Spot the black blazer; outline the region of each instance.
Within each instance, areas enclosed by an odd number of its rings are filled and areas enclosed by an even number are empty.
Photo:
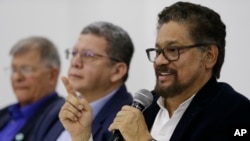
[[[225,83],[218,83],[215,78],[211,78],[207,83],[195,96],[180,120],[175,129],[169,141],[238,141],[243,140],[250,141],[249,135],[250,133],[250,101],[245,97],[237,92],[229,85]],[[158,97],[153,91],[154,97],[154,101],[152,105],[144,112],[145,119],[147,123],[149,130],[152,126],[157,113],[159,111],[159,107],[156,103]],[[236,129],[240,129],[245,127],[249,132],[246,137],[234,136]]]
[[[116,93],[104,106],[100,111],[93,121],[92,126],[92,130],[93,140],[96,141],[110,141],[112,134],[109,130],[108,132],[108,128],[113,121],[113,120],[118,112],[121,110],[122,106],[126,105],[130,105],[132,103],[133,99],[130,93],[128,93],[126,88],[124,84]]]
[[[19,134],[23,134],[24,136],[23,141],[41,141],[43,137],[44,136],[49,133],[51,128],[59,121],[58,114],[62,105],[63,105],[64,101],[64,99],[56,94],[51,100],[44,103],[34,114],[31,118],[29,118],[27,122],[24,126],[18,133]],[[8,110],[8,106],[0,111],[0,131],[8,121],[10,116],[9,115]]]

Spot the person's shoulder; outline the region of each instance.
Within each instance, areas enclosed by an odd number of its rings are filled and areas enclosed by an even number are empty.
[[[50,104],[46,105],[49,107],[55,107],[53,108],[58,110],[65,102],[65,98],[59,95],[59,94],[55,94],[57,95],[52,99],[51,98]]]
[[[243,94],[234,89],[230,84],[223,82],[218,83],[221,85],[220,88],[220,89],[219,93],[221,93],[223,97],[229,101],[230,101],[231,104],[236,103],[234,104],[241,105],[246,105],[250,106],[250,100],[246,97],[247,96]]]
[[[6,111],[11,105],[8,105],[0,108],[0,112]]]
[[[48,99],[47,100],[47,101],[43,103],[43,105],[41,106],[39,111],[38,111],[42,117],[42,115],[51,116],[57,116],[57,115],[59,112],[62,106],[65,102],[65,99],[57,93],[55,93]]]
[[[126,85],[124,83],[123,85],[119,87],[119,88],[115,93],[112,98],[112,99],[116,99],[116,100],[120,99],[121,101],[125,100],[130,103],[132,100],[132,95],[127,89]]]
[[[227,119],[237,119],[240,121],[238,122],[250,124],[250,100],[244,95],[235,90],[232,86],[227,83],[223,82],[225,83],[220,83],[221,86],[220,87],[219,93],[214,100],[213,104],[217,106],[217,108],[216,109],[223,113],[223,115],[227,117]]]

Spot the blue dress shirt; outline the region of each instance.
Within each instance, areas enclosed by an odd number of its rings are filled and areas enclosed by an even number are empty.
[[[21,134],[17,134],[22,128],[28,120],[43,104],[44,103],[48,101],[55,96],[56,96],[56,93],[51,93],[51,94],[36,102],[26,106],[22,107],[17,103],[18,104],[11,105],[8,109],[9,115],[10,113],[10,118],[8,122],[4,128],[0,131],[0,141],[12,141],[13,138],[18,138],[18,137],[22,138],[22,136]]]

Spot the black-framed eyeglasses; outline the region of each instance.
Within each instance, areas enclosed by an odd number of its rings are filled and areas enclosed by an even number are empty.
[[[179,59],[180,55],[180,50],[188,48],[202,47],[203,46],[205,47],[212,44],[213,43],[197,43],[197,44],[185,46],[169,46],[162,48],[150,48],[146,49],[147,56],[149,60],[149,61],[154,62],[155,62],[156,58],[162,53],[166,60],[167,59],[169,61],[175,61]]]
[[[70,59],[74,58],[79,52],[81,59],[85,60],[90,59],[96,57],[102,57],[107,58],[113,61],[117,62],[121,62],[120,60],[112,57],[106,56],[99,54],[91,52],[93,51],[87,50],[82,50],[80,51],[72,49],[67,49],[65,50],[66,58],[67,59],[72,60]]]

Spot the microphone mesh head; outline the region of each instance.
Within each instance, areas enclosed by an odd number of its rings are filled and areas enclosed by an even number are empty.
[[[137,91],[134,96],[134,101],[136,101],[140,103],[141,104],[146,108],[150,106],[153,100],[153,96],[151,92],[145,89],[140,89],[142,90]]]

